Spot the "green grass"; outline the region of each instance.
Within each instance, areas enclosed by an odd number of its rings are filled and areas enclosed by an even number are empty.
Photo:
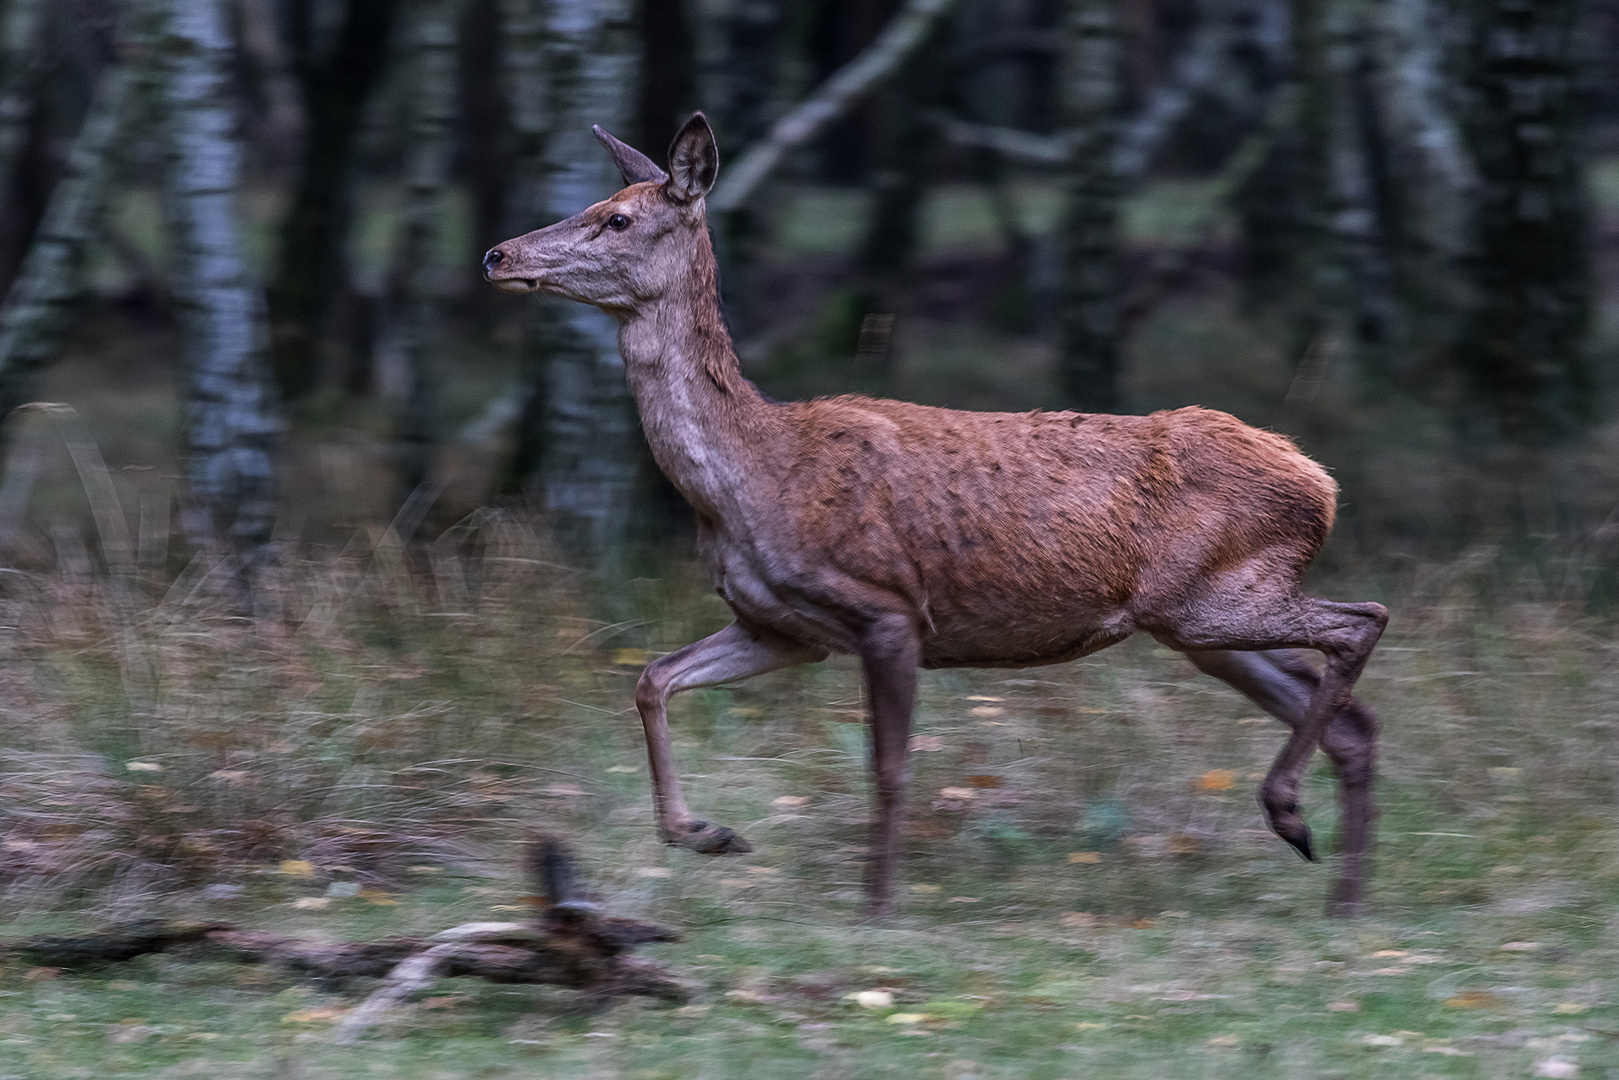
[[[367,988],[318,988],[250,967],[164,956],[54,979],[15,963],[0,972],[0,1076],[787,1076],[1070,1077],[1525,1076],[1552,1057],[1577,1063],[1587,1078],[1619,1063],[1614,717],[1619,681],[1608,627],[1516,580],[1506,603],[1479,584],[1514,580],[1511,565],[1430,565],[1406,579],[1335,580],[1323,592],[1386,599],[1397,614],[1362,687],[1385,717],[1381,835],[1369,916],[1335,923],[1319,914],[1332,867],[1304,865],[1261,827],[1251,789],[1281,742],[1278,726],[1165,650],[1138,640],[1071,666],[1017,673],[935,672],[923,677],[902,912],[875,926],[858,914],[867,793],[857,671],[842,660],[677,699],[677,745],[694,809],[751,837],[754,856],[713,861],[656,844],[631,693],[642,649],[667,650],[723,623],[724,610],[682,563],[624,590],[625,623],[594,622],[529,520],[497,515],[476,525],[469,555],[440,548],[432,586],[400,570],[386,543],[290,564],[278,582],[281,616],[249,636],[206,597],[143,596],[121,617],[101,591],[41,576],[4,598],[1,791],[11,932],[74,929],[139,914],[226,917],[246,926],[342,938],[429,931],[522,908],[516,848],[530,826],[568,836],[609,909],[681,928],[685,941],[647,949],[704,988],[682,1009],[627,1003],[592,1013],[565,992],[448,981],[349,1049],[331,1045],[332,1020]],[[385,894],[305,911],[293,902],[354,878]],[[1331,835],[1332,779],[1318,768],[1305,791],[1313,827]],[[241,882],[243,900],[206,901],[203,885]],[[134,655],[119,651],[118,619],[143,627]],[[893,1005],[867,1009],[846,995],[884,988]],[[312,878],[278,871],[290,857],[313,862]]]

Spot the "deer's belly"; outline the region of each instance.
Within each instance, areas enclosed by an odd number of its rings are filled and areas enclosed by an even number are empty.
[[[932,627],[924,629],[922,666],[933,668],[958,667],[1020,667],[1059,663],[1093,653],[1127,638],[1135,630],[1126,611],[1088,614],[1071,611],[1042,619],[1037,612],[963,619],[946,612],[934,614]]]

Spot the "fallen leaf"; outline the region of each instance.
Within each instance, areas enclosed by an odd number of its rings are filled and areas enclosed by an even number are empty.
[[[642,666],[649,662],[650,656],[647,650],[636,648],[621,648],[614,651],[612,662],[616,665],[633,666]]]
[[[318,910],[326,908],[331,904],[331,898],[322,896],[320,897],[304,897],[294,900],[292,906],[299,910]]]
[[[1539,950],[1543,947],[1543,943],[1527,941],[1513,941],[1502,944],[1499,948],[1501,951],[1516,952],[1530,952]]]
[[[757,875],[763,875],[767,876],[776,875],[780,873],[779,869],[770,867],[758,866],[747,867],[747,873]]]
[[[784,795],[773,800],[771,805],[790,807],[796,807],[806,805],[810,800],[808,796]]]
[[[1365,1046],[1382,1048],[1391,1047],[1398,1047],[1404,1042],[1400,1037],[1392,1035],[1370,1034],[1363,1037],[1361,1041]]]
[[[1491,780],[1501,783],[1514,781],[1521,775],[1522,769],[1517,767],[1491,767],[1487,769],[1487,773]]]
[[[1464,991],[1444,1000],[1443,1004],[1447,1007],[1461,1009],[1482,1009],[1494,1007],[1503,1004],[1502,1000],[1496,995],[1488,991],[1474,989]]]
[[[970,801],[976,797],[976,793],[972,787],[947,787],[939,789],[939,795],[942,800],[949,801]]]
[[[305,860],[284,860],[279,865],[279,871],[283,874],[298,877],[313,877],[315,873],[315,868],[312,862]]]
[[[970,786],[975,789],[997,789],[1004,786],[1004,778],[991,774],[974,774],[966,778]]]
[[[1130,924],[1133,929],[1148,929],[1156,927],[1156,921],[1149,918],[1142,918],[1134,921]]]
[[[1328,1012],[1344,1012],[1349,1013],[1358,1012],[1360,1007],[1357,1002],[1345,1001],[1336,1001],[1328,1003],[1326,1007]]]
[[[1002,707],[984,705],[975,707],[970,710],[971,715],[981,717],[996,717],[1004,715],[1005,711]]]
[[[1100,852],[1092,851],[1084,851],[1082,852],[1070,852],[1067,857],[1069,864],[1097,864],[1102,862],[1102,856]]]
[[[923,884],[919,883],[910,885],[911,891],[924,894],[931,894],[938,893],[942,887],[936,884]]]
[[[1562,1015],[1576,1015],[1581,1014],[1587,1011],[1588,1007],[1582,1004],[1569,1002],[1561,1002],[1553,1006],[1552,1013]]]
[[[133,772],[142,772],[159,773],[164,771],[164,767],[160,764],[155,762],[137,761],[126,762],[126,770]]]
[[[1107,1024],[1098,1022],[1076,1022],[1075,1029],[1082,1032],[1084,1031],[1103,1030],[1107,1027]]]
[[[1233,770],[1216,769],[1206,772],[1198,777],[1195,783],[1198,790],[1206,792],[1222,792],[1230,790],[1235,786],[1237,775]]]
[[[952,903],[975,904],[980,902],[979,898],[963,896],[956,896],[950,898],[948,902]]]
[[[658,867],[642,867],[637,869],[636,873],[638,877],[649,878],[668,878],[672,876],[672,870],[668,868]]]
[[[341,1017],[350,1011],[346,1008],[334,1007],[319,1007],[287,1013],[280,1019],[283,1024],[316,1023],[330,1022]]]
[[[605,771],[612,774],[632,774],[640,772],[639,766],[619,765],[608,767]]]
[[[1004,700],[1003,698],[998,696],[978,695],[969,695],[965,700],[979,702],[1000,702]]]
[[[1435,1042],[1424,1046],[1422,1052],[1426,1054],[1435,1054],[1444,1056],[1459,1057],[1472,1056],[1467,1052],[1440,1042]]]
[[[1551,1057],[1537,1064],[1534,1069],[1533,1076],[1553,1080],[1572,1080],[1578,1076],[1579,1071],[1576,1063],[1563,1058]]]
[[[1223,1034],[1211,1037],[1206,1041],[1206,1045],[1213,1047],[1234,1047],[1240,1045],[1240,1040],[1238,1036],[1231,1034]]]
[[[1202,849],[1200,842],[1194,837],[1184,834],[1174,834],[1169,837],[1166,843],[1166,849],[1170,854],[1179,855],[1194,855],[1199,853]]]
[[[1408,956],[1408,951],[1404,950],[1384,949],[1370,954],[1372,958],[1398,958]]]
[[[939,736],[932,736],[916,735],[909,740],[909,749],[918,752],[934,752],[943,750],[943,739]]]
[[[1061,925],[1065,927],[1082,929],[1095,927],[1099,921],[1096,915],[1086,912],[1066,912],[1060,918]]]
[[[424,1009],[447,1009],[456,1007],[463,999],[452,996],[428,997],[421,1001],[420,1006]]]
[[[40,966],[29,969],[24,976],[25,980],[31,982],[41,982],[54,980],[62,974],[62,968]]]

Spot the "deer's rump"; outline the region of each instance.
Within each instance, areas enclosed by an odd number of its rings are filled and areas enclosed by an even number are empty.
[[[1193,407],[1143,416],[975,413],[859,398],[834,398],[800,405],[788,483],[794,534],[810,538],[829,570],[912,607],[924,627],[925,662],[932,666],[1043,663],[1105,647],[1194,595],[1225,571],[1300,575],[1331,532],[1337,487],[1325,471],[1282,436],[1252,428],[1223,413]]]

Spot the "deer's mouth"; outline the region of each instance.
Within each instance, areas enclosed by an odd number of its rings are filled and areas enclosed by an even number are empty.
[[[499,290],[510,293],[526,293],[538,291],[540,286],[537,278],[514,278],[491,278],[491,283]]]

